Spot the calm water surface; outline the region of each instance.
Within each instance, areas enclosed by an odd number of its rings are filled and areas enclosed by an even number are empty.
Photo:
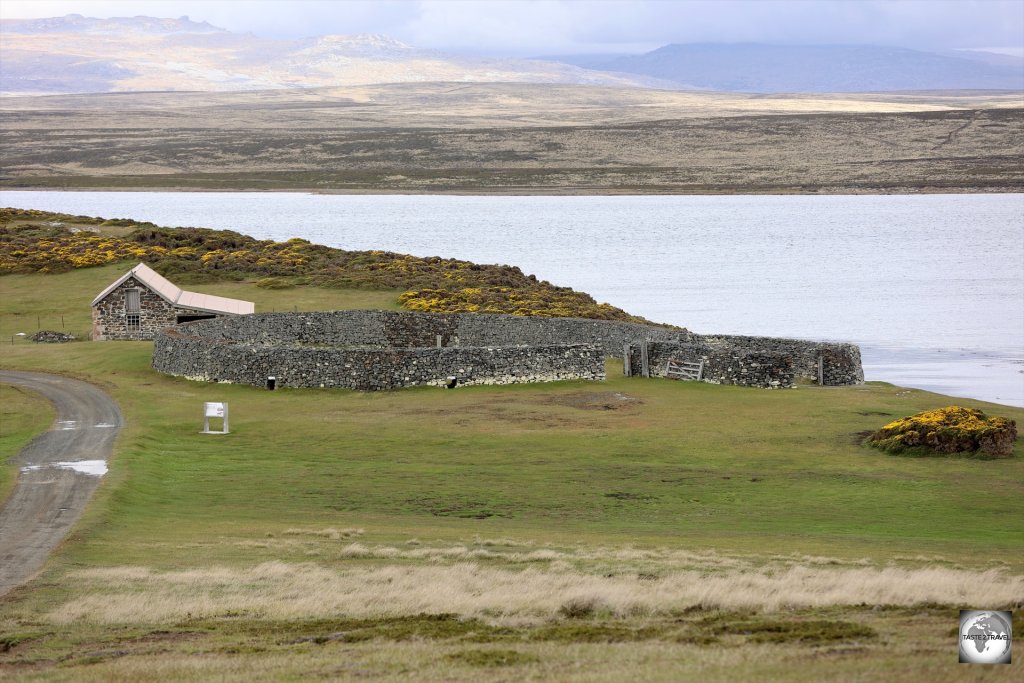
[[[229,228],[260,238],[285,239],[296,236],[336,247],[456,257],[483,263],[509,263],[557,284],[570,286],[649,319],[682,325],[698,332],[740,333],[860,342],[869,379],[1024,406],[1024,195],[818,196],[609,196],[563,197],[336,195],[284,193],[0,192],[0,205],[110,217],[130,217],[163,225]]]

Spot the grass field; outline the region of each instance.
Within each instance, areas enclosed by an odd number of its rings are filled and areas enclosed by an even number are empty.
[[[1019,192],[1024,181],[1018,161],[1024,148],[1021,96],[1014,92],[906,93],[774,96],[486,83],[480,84],[397,84],[373,87],[245,93],[126,93],[6,99],[0,110],[0,151],[5,161],[0,187],[11,189],[301,190],[319,192],[452,193],[723,194],[983,192]]]
[[[18,341],[0,346],[0,367],[68,373],[105,386],[120,403],[127,419],[109,472],[80,524],[37,579],[0,600],[0,675],[25,680],[228,680],[325,678],[391,680],[821,680],[993,680],[1021,669],[958,666],[954,641],[958,608],[1016,608],[1017,629],[1024,600],[1024,461],[1020,444],[1010,459],[898,458],[864,447],[860,435],[900,416],[952,403],[948,397],[881,384],[772,391],[624,377],[612,361],[607,382],[364,393],[208,385],[160,375],[149,368],[149,343],[82,343],[39,345]],[[88,329],[88,302],[125,265],[63,274],[0,277],[0,341],[34,321],[64,316],[68,330]],[[280,292],[231,282],[194,288],[257,301],[257,310],[394,306],[394,293],[299,289]],[[52,418],[33,397],[1,387],[4,457]],[[232,435],[200,435],[203,401],[230,402]],[[958,400],[1023,422],[1024,410]]]
[[[0,384],[0,501],[4,501],[13,484],[17,474],[16,466],[7,464],[6,460],[9,455],[14,454],[34,436],[48,428],[55,418],[53,407],[41,397],[11,385]]]

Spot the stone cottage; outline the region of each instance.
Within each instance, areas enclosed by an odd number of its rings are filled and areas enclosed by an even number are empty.
[[[251,302],[199,293],[184,291],[141,262],[103,290],[92,302],[93,327],[91,335],[92,340],[151,340],[157,331],[181,323],[225,316],[247,315],[254,312],[254,304]]]

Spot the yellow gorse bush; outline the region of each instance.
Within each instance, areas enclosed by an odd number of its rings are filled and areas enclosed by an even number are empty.
[[[958,406],[948,406],[895,420],[885,425],[869,439],[871,444],[893,453],[915,452],[919,454],[929,451],[944,454],[982,452],[989,455],[1010,455],[1016,438],[1016,423],[1004,417],[988,416],[980,410]]]
[[[110,220],[37,211],[0,208],[0,273],[60,272],[124,261],[145,261],[167,277],[182,273],[199,274],[208,279],[251,277],[285,287],[288,282],[338,288],[405,289],[398,300],[406,309],[418,311],[504,313],[528,316],[575,317],[646,322],[617,308],[594,301],[588,294],[543,282],[513,266],[476,264],[461,260],[406,255],[382,251],[348,251],[314,244],[298,237],[282,242],[260,240],[231,231],[194,228],[170,229],[124,219]],[[113,227],[131,230],[124,238],[85,230],[73,232],[64,225]]]

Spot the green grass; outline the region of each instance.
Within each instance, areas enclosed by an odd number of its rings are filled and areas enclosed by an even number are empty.
[[[0,278],[0,363],[12,342],[12,335],[22,332],[30,335],[41,329],[63,331],[87,341],[91,328],[91,300],[108,285],[133,266],[135,262],[124,262],[100,267],[80,269],[57,275],[5,275]],[[257,278],[239,282],[232,281],[207,284],[182,283],[187,290],[253,301],[257,312],[331,310],[373,308],[391,310],[401,310],[397,300],[400,290],[357,290],[308,287],[280,290],[256,287]],[[15,338],[14,345],[27,344],[23,339]]]
[[[0,505],[5,500],[11,489],[17,474],[17,466],[8,463],[8,459],[13,456],[32,438],[45,430],[55,420],[55,413],[51,404],[35,393],[26,391],[14,386],[0,383]]]
[[[775,391],[623,377],[619,363],[609,363],[609,381],[364,393],[210,385],[162,375],[149,368],[151,343],[36,344],[0,345],[0,367],[67,373],[107,387],[127,417],[110,470],[83,518],[38,579],[0,602],[0,672],[48,680],[244,678],[263,666],[264,675],[289,680],[311,672],[342,678],[367,670],[387,681],[403,677],[476,681],[483,671],[572,681],[573,662],[587,661],[612,680],[643,672],[652,680],[697,674],[722,681],[728,664],[750,677],[772,678],[792,673],[786,662],[836,648],[806,668],[807,681],[838,667],[849,676],[881,681],[896,671],[942,681],[934,666],[956,655],[946,650],[955,609],[874,612],[855,606],[766,614],[707,613],[622,617],[584,601],[510,630],[490,621],[430,619],[409,614],[361,622],[281,621],[260,616],[260,608],[220,612],[218,617],[115,624],[63,623],[55,618],[65,604],[104,591],[78,573],[138,566],[157,573],[222,568],[243,573],[262,563],[309,564],[342,573],[369,568],[457,567],[460,560],[416,559],[410,551],[427,546],[494,550],[469,561],[485,567],[557,571],[555,560],[506,561],[507,553],[539,550],[592,552],[589,560],[568,560],[584,572],[654,581],[668,569],[642,559],[621,562],[605,554],[623,548],[714,553],[769,564],[779,557],[821,556],[846,565],[991,568],[1024,574],[1024,463],[1021,446],[1005,461],[897,458],[863,446],[860,435],[896,418],[950,403],[949,397],[882,384]],[[0,277],[0,336],[34,316],[64,316],[70,330],[88,326],[88,301],[123,268],[109,267],[49,276]],[[259,309],[394,305],[394,293],[261,289],[250,283],[220,283],[195,289],[256,300]],[[0,434],[6,454],[46,425],[37,399],[0,386],[4,417],[19,425]],[[231,435],[200,435],[203,401],[230,403]],[[1024,410],[959,399],[967,405],[1024,422]],[[406,548],[393,556],[354,553],[348,546],[357,541],[369,548]],[[901,629],[916,627],[927,648],[910,649]],[[146,589],[142,583],[119,588],[121,599]],[[338,658],[355,661],[351,670],[338,670]],[[185,662],[205,656],[198,669]]]
[[[607,383],[467,388],[454,391],[427,389],[367,394],[344,391],[284,390],[271,393],[254,387],[202,384],[160,375],[149,368],[150,343],[92,343],[43,347],[17,346],[4,356],[5,365],[70,372],[112,386],[131,426],[120,442],[115,466],[123,480],[100,491],[107,517],[74,552],[74,562],[104,563],[113,548],[125,560],[172,568],[182,561],[174,543],[201,536],[258,537],[292,526],[372,526],[382,539],[401,541],[413,536],[450,539],[499,534],[556,542],[582,539],[754,552],[794,551],[880,558],[926,552],[964,558],[978,555],[1019,560],[1024,518],[1008,514],[1024,492],[1024,461],[1018,456],[1002,462],[897,459],[857,444],[855,434],[875,428],[892,416],[911,414],[947,401],[927,392],[904,394],[885,384],[768,392],[743,388],[625,378],[613,364]],[[230,402],[232,434],[221,438],[198,434],[203,401]],[[267,558],[214,543],[200,543],[187,561],[253,561]],[[616,391],[637,399],[613,411],[577,407],[581,395]],[[960,520],[999,517],[1000,524],[960,524]],[[985,407],[1021,420],[1023,410]]]

